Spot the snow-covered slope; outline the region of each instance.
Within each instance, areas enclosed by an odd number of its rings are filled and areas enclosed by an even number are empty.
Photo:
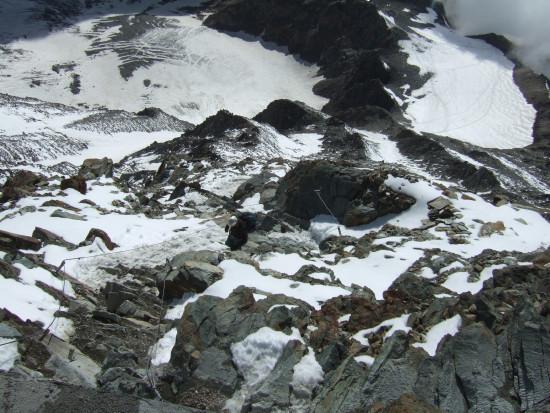
[[[400,34],[381,51],[354,49],[343,36],[329,55],[338,65],[304,63],[280,47],[240,32],[227,34],[202,26],[204,16],[227,4],[213,2],[210,9],[194,12],[200,1],[157,0],[111,1],[6,0],[0,6],[0,173],[3,179],[0,213],[0,371],[15,370],[25,376],[42,377],[150,398],[158,397],[212,411],[254,411],[254,403],[264,403],[262,410],[331,413],[345,397],[370,397],[363,386],[402,380],[391,364],[413,366],[404,373],[415,376],[422,361],[437,367],[428,376],[449,372],[451,390],[472,405],[479,399],[461,392],[454,366],[439,368],[452,351],[453,337],[486,323],[484,333],[467,336],[502,343],[521,300],[535,309],[529,322],[546,314],[549,239],[550,191],[547,152],[529,147],[536,113],[514,81],[514,64],[495,48],[479,40],[462,37],[417,3],[404,10],[402,1],[338,2],[334,14],[343,6],[378,7],[387,24]],[[230,250],[225,244],[230,216],[253,212],[257,223],[240,250]],[[391,96],[398,106],[386,107],[364,102],[365,84]],[[509,392],[505,403],[518,404],[523,392],[505,379],[488,399]],[[331,96],[332,110],[312,90],[320,69],[325,77],[321,92],[345,92]],[[107,157],[112,173],[92,168],[105,160],[84,160]],[[326,7],[325,1],[304,0],[304,6]],[[73,360],[76,355],[91,367],[86,370]],[[371,407],[370,399],[362,405],[345,413]],[[333,109],[351,118],[329,116]],[[506,353],[508,371],[515,359]]]
[[[169,113],[192,123],[198,123],[221,109],[252,117],[274,99],[287,98],[301,100],[319,109],[327,100],[313,94],[312,87],[318,80],[316,66],[299,61],[284,51],[250,36],[230,36],[202,26],[199,16],[181,15],[176,5],[157,6],[157,1],[149,0],[127,5],[117,3],[115,7],[99,6],[81,12],[77,21],[65,28],[9,41],[1,47],[0,86],[4,93],[23,97],[27,96],[70,105],[85,104],[135,112],[149,106],[158,107]],[[8,27],[10,15],[19,13],[25,16],[26,4],[13,1],[3,7],[8,10],[0,18],[0,25]],[[23,20],[22,24],[30,28],[35,24],[34,20]]]
[[[408,63],[420,67],[420,74],[431,76],[421,89],[405,90],[405,114],[415,130],[447,136],[484,147],[505,149],[521,147],[531,144],[533,140],[532,134],[536,113],[535,109],[528,103],[513,79],[514,64],[497,49],[481,40],[467,38],[444,26],[435,22],[436,16],[434,11],[417,17],[416,22],[429,25],[424,28],[411,28],[410,40],[400,40],[400,45],[409,56]]]

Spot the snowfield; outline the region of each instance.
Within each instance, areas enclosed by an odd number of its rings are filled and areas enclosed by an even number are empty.
[[[427,29],[413,28],[414,33],[410,33],[411,40],[400,40],[400,46],[409,56],[407,63],[419,67],[421,74],[432,75],[422,88],[413,91],[405,100],[406,114],[415,130],[447,136],[483,147],[504,149],[522,147],[533,143],[532,130],[537,111],[525,99],[513,79],[514,64],[497,49],[483,41],[464,37],[454,31],[435,22],[436,13],[432,11],[428,14],[420,15],[418,22],[435,26]]]
[[[317,77],[317,67],[297,60],[282,49],[267,45],[255,38],[225,34],[202,26],[199,18],[190,15],[182,16],[168,6],[148,10],[149,19],[141,22],[136,19],[127,20],[123,6],[120,14],[109,14],[99,17],[91,12],[69,28],[52,32],[45,36],[22,38],[9,42],[0,52],[3,63],[0,67],[0,89],[5,93],[17,96],[26,96],[69,105],[83,104],[135,112],[147,107],[157,107],[181,119],[196,124],[221,109],[226,109],[236,114],[252,117],[275,99],[286,98],[302,101],[315,108],[320,108],[328,101],[312,93],[312,86],[322,78]],[[70,88],[78,75],[80,92],[75,95]],[[120,70],[125,64],[132,75],[124,79]],[[148,5],[142,2],[141,6],[144,10]]]

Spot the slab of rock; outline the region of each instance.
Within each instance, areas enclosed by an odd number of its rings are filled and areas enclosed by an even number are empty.
[[[369,171],[354,167],[344,162],[333,162],[325,160],[302,161],[281,180],[277,192],[277,202],[280,210],[301,219],[308,221],[318,215],[327,215],[331,211],[341,223],[345,216],[356,216],[351,211],[360,207],[370,208],[376,212],[371,211],[367,214],[363,214],[359,222],[365,223],[390,213],[399,213],[409,208],[416,202],[414,198],[391,189],[383,185],[389,172]],[[396,170],[395,175],[399,175]]]
[[[232,359],[227,352],[215,347],[210,347],[201,353],[199,358],[197,367],[193,373],[192,377],[200,382],[206,383],[208,386],[212,386],[218,389],[227,396],[231,396],[235,391],[239,382],[238,374],[233,365]]]
[[[311,411],[315,413],[350,412],[361,411],[361,390],[366,379],[366,371],[355,361],[353,357],[349,357],[340,364],[338,368],[331,373],[325,380],[325,384],[317,396],[313,401]]]
[[[79,212],[82,211],[78,208],[72,206],[62,201],[58,200],[48,200],[41,205],[44,207],[56,207],[66,209],[75,212]]]
[[[164,291],[164,298],[169,299],[180,298],[184,293],[193,292],[199,293],[204,291],[212,284],[222,278],[224,272],[220,268],[206,262],[188,260],[177,266],[166,270],[157,274],[157,287],[161,293]]]
[[[104,288],[104,292],[107,310],[112,313],[116,312],[122,304],[126,301],[132,301],[137,299],[137,296],[135,292],[121,284],[112,282],[107,282]]]
[[[85,217],[67,212],[60,209],[56,209],[50,216],[59,218],[75,220],[84,221],[88,220]]]
[[[93,242],[95,238],[100,238],[104,243],[106,247],[110,250],[116,249],[119,245],[113,242],[105,231],[96,228],[92,228],[87,235],[83,243],[83,244],[88,245]]]
[[[20,270],[9,263],[1,259],[0,260],[0,274],[1,274],[6,278],[8,278],[17,279],[20,273]]]
[[[87,186],[85,178],[77,175],[63,180],[61,182],[60,188],[61,190],[70,189],[74,189],[84,195],[87,193]]]
[[[433,200],[428,202],[427,204],[430,209],[441,210],[448,207],[452,206],[452,204],[450,200],[444,197],[438,197]]]
[[[300,361],[304,354],[305,346],[300,342],[296,340],[290,340],[284,348],[283,351],[269,375],[257,386],[249,392],[250,394],[245,401],[243,408],[244,411],[287,411],[290,406],[291,387],[290,384],[293,379],[294,366]]]
[[[280,131],[297,130],[305,127],[309,125],[317,123],[323,120],[323,116],[319,113],[308,107],[303,103],[284,99],[280,99],[270,103],[267,108],[255,116],[254,120],[264,123],[268,123]]]
[[[0,230],[0,246],[11,250],[18,249],[25,249],[37,251],[41,249],[42,243],[39,239],[32,237],[22,235]]]
[[[23,413],[34,412],[52,413],[57,412],[82,412],[107,413],[113,412],[136,413],[198,413],[205,412],[180,405],[172,404],[166,401],[146,400],[128,394],[99,391],[92,388],[67,384],[52,380],[39,379],[35,380],[21,379],[13,375],[0,374],[0,398],[6,406],[10,406],[10,411]]]
[[[55,245],[63,247],[72,250],[76,249],[77,245],[71,243],[65,240],[60,236],[48,230],[39,227],[35,227],[32,236],[42,241],[46,245]]]
[[[29,195],[30,194],[35,191],[36,186],[40,183],[46,181],[46,178],[42,175],[30,171],[20,170],[15,173],[12,177],[8,178],[1,191],[0,198],[0,204],[12,200],[16,200]]]
[[[105,157],[101,159],[97,159],[93,158],[84,160],[84,161],[78,173],[78,175],[83,177],[88,180],[89,179],[94,179],[102,176],[109,177],[109,178],[113,176],[113,163],[112,159]]]

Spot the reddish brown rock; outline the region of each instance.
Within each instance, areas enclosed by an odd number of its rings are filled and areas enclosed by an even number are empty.
[[[37,251],[41,248],[42,242],[38,239],[31,237],[0,230],[0,248],[3,247],[11,250],[18,249],[27,249]]]
[[[92,228],[89,232],[84,242],[86,244],[92,243],[96,237],[101,239],[109,250],[113,250],[115,248],[119,247],[119,245],[113,242],[105,231],[96,228]]]
[[[76,190],[82,194],[84,194],[83,195],[87,193],[87,189],[86,180],[81,176],[77,175],[63,180],[60,187],[62,191],[63,190],[71,188]]]

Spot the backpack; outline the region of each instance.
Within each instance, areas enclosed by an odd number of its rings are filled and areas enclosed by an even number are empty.
[[[248,232],[252,232],[256,229],[257,223],[257,217],[255,213],[251,212],[243,212],[238,215],[239,219],[243,220],[246,224]]]

